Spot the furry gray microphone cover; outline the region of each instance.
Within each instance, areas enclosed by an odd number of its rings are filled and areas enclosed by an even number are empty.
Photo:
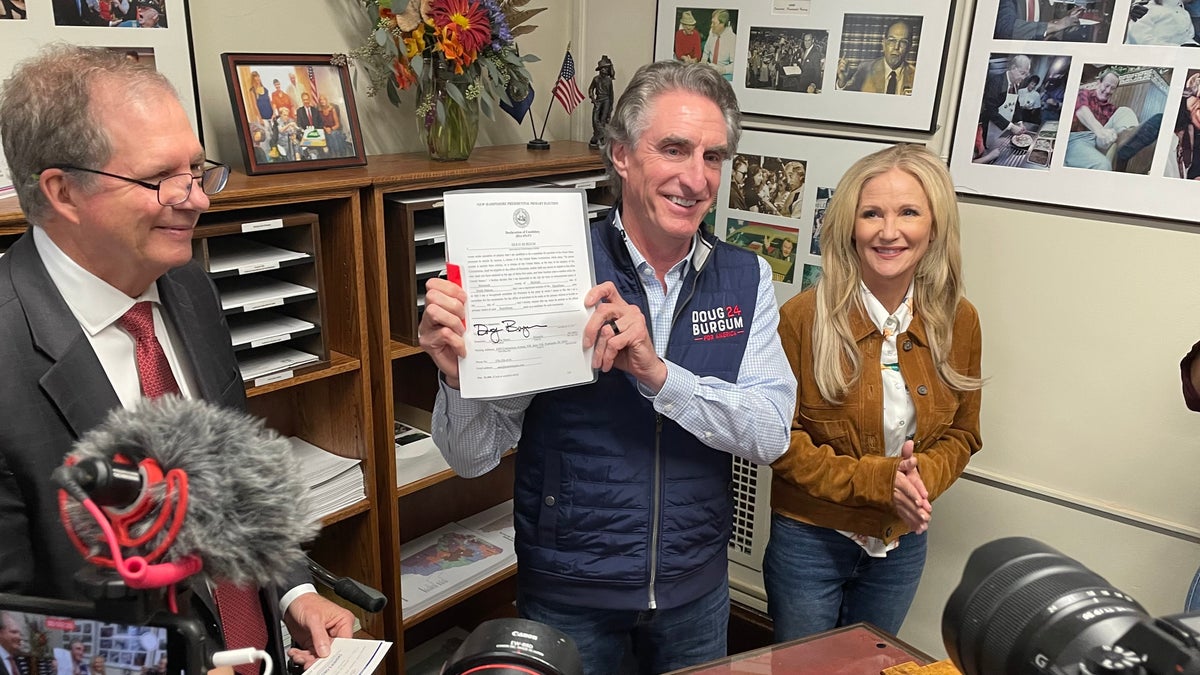
[[[177,468],[188,474],[189,498],[186,517],[165,559],[172,560],[195,552],[209,577],[242,585],[281,584],[304,560],[301,544],[314,538],[321,525],[309,520],[306,499],[308,490],[287,440],[265,426],[261,419],[202,401],[168,396],[141,402],[135,409],[114,409],[103,424],[81,437],[70,454],[77,458],[122,454],[134,463],[152,457],[166,471]],[[69,500],[68,515],[75,530],[85,542],[95,542],[100,529],[82,506]],[[134,551],[123,551],[124,555],[149,553],[162,539],[157,539]],[[150,490],[156,506],[161,504],[165,487],[161,484]],[[144,532],[153,521],[153,513],[137,525]],[[102,556],[110,556],[107,546],[97,549]]]

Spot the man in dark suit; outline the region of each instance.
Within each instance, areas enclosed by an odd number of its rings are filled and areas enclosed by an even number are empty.
[[[853,91],[902,95],[911,95],[915,71],[915,67],[906,61],[912,44],[911,36],[912,28],[905,21],[896,21],[889,26],[882,40],[882,57],[861,63],[851,78],[849,71],[849,63],[844,59],[839,60],[836,84],[838,88]]]
[[[191,258],[191,233],[212,194],[223,188],[228,167],[205,168],[204,152],[170,83],[162,75],[108,51],[60,45],[17,65],[0,96],[0,134],[21,206],[32,227],[0,259],[0,407],[6,418],[0,429],[0,591],[59,598],[78,597],[71,578],[84,563],[59,522],[51,473],[82,434],[101,422],[109,411],[168,391],[238,409],[245,408],[245,393],[220,305],[208,276]],[[300,569],[282,599],[277,589],[260,589],[267,644],[241,644],[282,654],[277,620],[282,610],[296,641],[326,655],[332,636],[350,637],[353,615],[315,593]],[[195,582],[193,608],[214,630],[221,624],[207,583]],[[293,649],[293,659],[308,663],[314,654]]]
[[[1055,7],[1047,0],[1001,0],[998,7],[993,39],[1035,40],[1088,41],[1090,32],[1080,29],[1079,18],[1083,10],[1079,7],[1073,7],[1062,16],[1055,18]]]
[[[319,128],[323,127],[323,120],[318,107],[314,105],[310,94],[306,92],[301,94],[301,100],[302,104],[297,113],[297,124],[302,129],[313,127]]]
[[[799,89],[800,93],[819,93],[821,88],[825,54],[823,46],[816,44],[812,33],[808,32],[803,35],[802,42],[802,49],[798,59],[801,70]]]
[[[61,26],[105,26],[109,25],[100,16],[98,6],[98,0],[53,0],[53,7],[55,24]]]

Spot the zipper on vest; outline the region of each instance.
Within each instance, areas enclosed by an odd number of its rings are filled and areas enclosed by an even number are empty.
[[[656,584],[660,530],[659,526],[661,515],[661,456],[660,447],[663,424],[663,418],[661,414],[656,414],[654,466],[652,497],[650,563],[650,577],[649,586],[648,609],[652,610],[656,609]]]

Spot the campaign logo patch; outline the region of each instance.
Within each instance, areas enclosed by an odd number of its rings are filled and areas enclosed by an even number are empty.
[[[729,338],[745,332],[744,317],[738,305],[720,306],[712,309],[693,310],[691,318],[693,337],[694,341],[708,341]]]

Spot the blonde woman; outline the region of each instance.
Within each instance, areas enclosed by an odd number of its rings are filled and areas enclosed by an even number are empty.
[[[958,211],[951,179],[939,158],[920,146],[898,145],[860,159],[842,178],[826,211],[820,239],[823,269],[819,283],[783,305],[779,329],[784,349],[798,382],[797,403],[788,452],[773,464],[771,536],[764,559],[764,578],[777,642],[864,620],[896,634],[914,597],[923,568],[933,501],[953,483],[982,444],[979,431],[981,335],[976,309],[962,296]]]

